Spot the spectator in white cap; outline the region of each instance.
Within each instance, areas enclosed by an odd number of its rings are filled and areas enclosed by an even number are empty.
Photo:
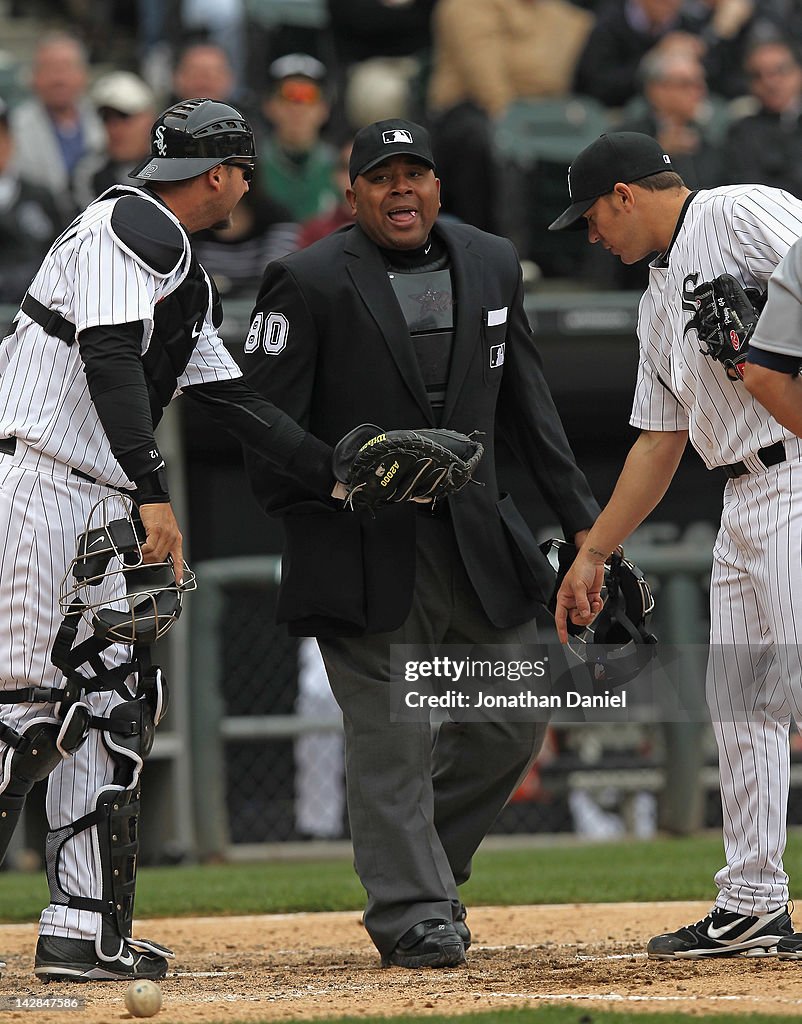
[[[154,95],[148,85],[135,74],[125,71],[115,71],[100,77],[95,84],[91,94],[105,129],[106,141],[105,153],[86,156],[76,168],[74,176],[74,193],[80,205],[84,206],[114,185],[131,185],[128,173],[150,153],[150,129],[156,115]]]

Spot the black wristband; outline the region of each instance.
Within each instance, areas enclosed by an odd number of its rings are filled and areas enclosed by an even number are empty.
[[[135,498],[137,505],[157,503],[170,503],[166,469],[163,463],[159,468],[135,480],[137,487]]]
[[[799,356],[795,356],[767,351],[750,344],[746,361],[777,372],[795,376],[799,374],[801,361]]]

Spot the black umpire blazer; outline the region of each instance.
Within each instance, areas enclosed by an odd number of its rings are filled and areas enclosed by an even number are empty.
[[[455,332],[443,420],[436,425],[402,312],[393,291],[381,252],[358,226],[349,227],[267,266],[245,347],[244,372],[253,386],[316,436],[332,446],[357,424],[373,423],[385,430],[439,425],[468,434],[479,431],[486,450],[475,479],[449,499],[453,529],[468,575],[491,622],[502,628],[526,622],[553,591],[555,577],[511,497],[498,492],[493,444],[498,430],[540,487],[568,538],[591,525],[600,510],[582,472],[578,469],[548,389],[523,306],[523,286],[518,258],[511,242],[464,224],[438,222],[434,229],[448,246],[455,302]],[[420,512],[410,503],[392,506],[373,516],[343,509],[341,501],[323,501],[248,450],[246,462],[254,493],[265,512],[283,517],[286,540],[277,615],[295,635],[344,636],[387,631],[403,624],[411,606],[415,574],[415,528]]]

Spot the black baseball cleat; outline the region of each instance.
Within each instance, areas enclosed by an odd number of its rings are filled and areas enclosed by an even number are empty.
[[[784,937],[777,943],[777,955],[779,959],[794,960],[802,960],[802,933],[793,933]]]
[[[472,939],[471,932],[466,922],[467,910],[464,903],[460,903],[459,911],[453,923],[454,928],[462,941],[465,952],[470,948]]]
[[[653,937],[647,945],[648,958],[661,959],[745,956],[767,956],[777,954],[779,942],[793,937],[793,929],[787,907],[759,916],[745,916],[715,907],[703,920],[673,932]],[[802,936],[798,936],[800,955],[802,959]]]
[[[43,983],[55,980],[79,982],[92,981],[113,981],[141,979],[159,980],[165,977],[168,967],[167,958],[154,950],[159,949],[172,958],[172,952],[157,944],[142,940],[149,948],[126,944],[116,959],[107,961],[98,958],[94,940],[73,939],[60,936],[44,935],[38,938],[35,957],[35,974]]]
[[[461,938],[452,923],[441,920],[427,920],[416,925],[407,931],[390,954],[382,956],[382,967],[397,966],[413,969],[420,968],[435,968],[457,966],[465,961],[465,949]]]

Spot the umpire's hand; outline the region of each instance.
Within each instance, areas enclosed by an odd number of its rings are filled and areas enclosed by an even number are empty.
[[[144,562],[149,564],[163,562],[170,556],[174,567],[176,582],[180,585],[183,581],[183,572],[184,564],[182,550],[182,536],[170,503],[154,503],[139,505],[139,513],[148,538],[141,548]]]

